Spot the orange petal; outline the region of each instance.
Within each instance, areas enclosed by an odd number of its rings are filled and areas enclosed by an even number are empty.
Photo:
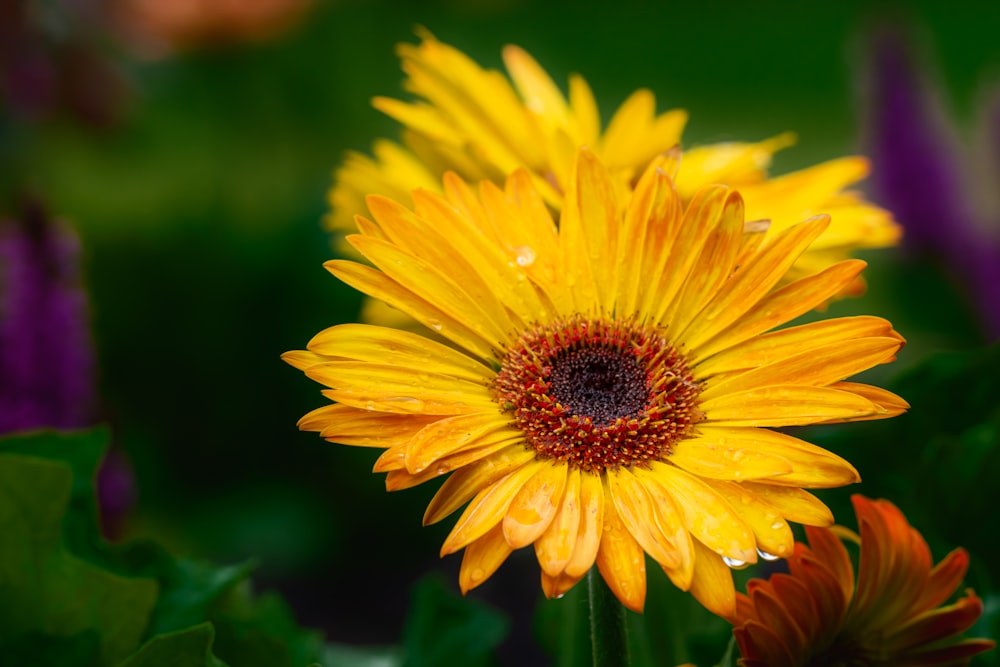
[[[755,562],[757,557],[753,535],[751,529],[728,502],[714,489],[700,479],[670,464],[654,463],[649,470],[636,469],[636,474],[642,478],[649,489],[658,484],[672,498],[679,509],[692,536],[712,550],[716,556],[725,556],[731,559],[748,563]]]
[[[512,500],[524,485],[544,464],[536,460],[523,465],[481,491],[475,496],[463,512],[441,547],[441,556],[455,552],[481,537],[501,522]]]
[[[706,609],[727,620],[732,620],[736,607],[736,595],[730,568],[726,566],[719,555],[696,539],[694,545],[694,573],[689,591]]]
[[[600,476],[592,473],[580,472],[580,503],[581,519],[571,557],[564,570],[565,575],[577,579],[582,578],[593,565],[601,543],[604,527],[605,498],[603,484]]]
[[[538,468],[537,472],[524,483],[511,502],[502,522],[503,533],[509,545],[513,548],[520,548],[532,543],[549,527],[562,502],[567,480],[568,467],[562,463],[547,462]]]
[[[426,509],[423,520],[424,526],[436,523],[456,510],[482,490],[513,471],[528,465],[535,457],[535,453],[518,443],[474,464],[457,470],[448,477],[438,490]]]
[[[511,440],[520,437],[519,431],[497,410],[484,413],[476,413],[454,416],[438,420],[428,425],[414,436],[407,446],[405,457],[406,468],[412,474],[419,473],[441,458],[467,448],[473,448],[499,440]]]
[[[647,553],[664,568],[674,569],[681,565],[680,550],[675,541],[679,541],[677,533],[665,534],[656,522],[654,505],[644,486],[626,469],[608,470],[606,476],[608,493],[615,507],[617,514],[630,534]]]
[[[581,521],[580,470],[573,467],[568,473],[563,498],[553,519],[549,526],[535,542],[536,556],[543,573],[555,578],[563,572],[573,553],[576,543]]]
[[[480,585],[493,574],[512,552],[511,548],[505,540],[500,526],[496,526],[487,533],[467,546],[464,552],[459,575],[459,585],[463,594]]]
[[[606,583],[619,600],[629,609],[641,613],[644,606],[646,590],[646,570],[643,550],[626,528],[614,507],[614,503],[606,503],[604,514],[604,531],[596,559],[596,563]]]

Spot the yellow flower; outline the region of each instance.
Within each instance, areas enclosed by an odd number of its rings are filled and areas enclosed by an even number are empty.
[[[353,216],[364,209],[364,196],[377,192],[400,202],[410,202],[410,192],[418,187],[438,192],[441,174],[453,170],[468,181],[490,180],[499,184],[516,169],[524,168],[549,207],[560,207],[577,148],[586,146],[610,169],[614,189],[627,192],[652,159],[678,145],[688,115],[680,109],[657,114],[653,93],[645,88],[635,92],[619,107],[603,132],[595,98],[583,77],[571,75],[568,100],[532,56],[516,46],[506,46],[502,56],[511,79],[496,71],[485,70],[461,52],[422,30],[419,45],[402,44],[397,48],[407,77],[404,86],[421,100],[409,103],[382,97],[375,98],[373,106],[404,124],[403,146],[386,139],[375,142],[374,158],[351,152],[336,173],[327,225],[337,235],[354,232]],[[867,176],[868,162],[862,157],[844,157],[780,177],[768,178],[767,171],[774,153],[795,141],[790,134],[757,143],[720,143],[685,150],[675,185],[685,203],[704,185],[722,183],[741,190],[748,220],[768,220],[775,231],[822,212],[833,216],[830,226],[798,261],[788,278],[807,275],[848,257],[855,249],[894,246],[901,232],[889,213],[845,189]],[[861,282],[845,287],[846,292],[858,292]]]
[[[810,546],[799,543],[789,561],[790,574],[776,574],[766,581],[753,579],[748,585],[749,596],[740,594],[734,632],[742,657],[740,667],[803,667],[826,665],[906,666],[967,665],[972,656],[993,648],[994,641],[959,637],[983,613],[982,603],[972,591],[951,605],[939,606],[955,593],[966,572],[969,557],[963,549],[955,549],[934,567],[926,542],[896,507],[886,500],[871,500],[855,494],[853,499],[861,537],[841,527],[836,531],[861,547],[857,579],[849,554],[833,529],[806,527]]]
[[[372,265],[334,259],[325,266],[343,282],[413,317],[456,347],[390,328],[356,324],[336,326],[319,333],[304,351],[287,352],[284,359],[327,387],[323,394],[335,403],[306,414],[299,425],[337,443],[385,449],[373,469],[386,473],[388,490],[404,489],[451,472],[426,510],[425,523],[435,523],[466,505],[442,548],[442,556],[465,549],[459,582],[464,592],[484,582],[515,549],[534,545],[546,596],[561,596],[595,564],[617,597],[631,609],[642,610],[646,586],[644,552],[711,610],[729,617],[736,598],[729,567],[792,554],[793,538],[787,520],[821,526],[833,522],[829,509],[801,487],[834,487],[858,481],[857,471],[839,456],[769,427],[889,417],[908,407],[898,396],[845,378],[891,359],[904,342],[887,321],[870,316],[833,319],[767,332],[814,308],[856,278],[865,263],[848,259],[808,278],[775,288],[796,259],[828,227],[828,217],[816,217],[771,235],[760,223],[745,223],[742,196],[723,185],[705,188],[685,208],[673,184],[677,153],[654,159],[625,205],[610,173],[590,151],[582,150],[572,168],[558,226],[526,169],[513,172],[504,189],[484,180],[478,195],[454,173],[444,177],[444,195],[416,190],[413,211],[381,195],[367,198],[372,219],[358,218],[359,233],[347,239]]]

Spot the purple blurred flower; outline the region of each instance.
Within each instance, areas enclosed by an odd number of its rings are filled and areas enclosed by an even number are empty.
[[[90,334],[88,299],[81,280],[79,239],[69,227],[51,219],[39,205],[27,205],[19,218],[0,220],[0,434],[41,428],[74,429],[93,425],[96,420],[95,371],[93,348]],[[118,450],[110,450],[99,468],[96,483],[102,529],[109,538],[120,534],[124,520],[135,501],[134,477],[128,459]]]
[[[79,240],[70,229],[51,220],[38,205],[29,205],[18,219],[0,220],[0,433],[44,427],[63,428],[80,428],[94,423],[94,364],[86,293],[81,285],[79,262]]]
[[[988,202],[1000,185],[1000,95],[994,95],[981,117],[979,147],[988,151],[977,161],[971,149],[965,148],[944,109],[942,95],[929,78],[927,62],[921,62],[909,32],[886,24],[872,34],[869,70],[864,93],[867,107],[865,118],[866,148],[872,162],[871,183],[877,199],[892,211],[905,229],[904,242],[913,252],[938,258],[969,293],[986,335],[992,340],[1000,336],[1000,220]]]

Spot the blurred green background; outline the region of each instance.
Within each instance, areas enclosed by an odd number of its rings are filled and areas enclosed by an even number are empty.
[[[82,237],[97,349],[102,416],[135,467],[139,499],[125,534],[154,535],[176,550],[226,562],[256,556],[258,586],[284,591],[302,624],[323,628],[332,641],[362,644],[397,642],[411,585],[428,571],[441,571],[453,583],[461,557],[436,558],[451,522],[423,529],[419,520],[436,484],[389,495],[370,471],[376,452],[333,445],[294,428],[300,415],[325,403],[318,386],[279,360],[279,353],[303,346],[321,328],[356,319],[360,299],[321,268],[333,251],[320,223],[333,170],[348,148],[367,152],[375,137],[398,137],[398,126],[368,106],[372,95],[404,96],[394,44],[416,41],[412,28],[420,24],[485,65],[501,68],[500,48],[514,42],[529,50],[562,86],[571,71],[584,74],[597,95],[605,118],[636,87],[653,89],[660,109],[683,107],[691,113],[685,143],[763,139],[791,129],[800,143],[776,156],[775,174],[858,150],[865,37],[876,22],[906,20],[940,65],[937,75],[958,121],[969,121],[978,87],[1000,71],[1000,11],[929,0],[886,6],[871,2],[722,4],[636,2],[431,2],[317,1],[300,23],[267,42],[208,46],[154,60],[141,60],[114,43],[103,45],[127,85],[121,121],[100,131],[62,115],[20,122],[4,142],[6,188],[42,196],[52,213],[73,223]],[[984,452],[971,471],[931,470],[924,445],[899,439],[949,427],[958,415],[973,425],[996,416],[996,379],[978,374],[980,410],[961,398],[973,381],[958,373],[947,402],[933,391],[903,426],[859,424],[815,436],[859,465],[865,483],[822,495],[851,524],[848,494],[889,495],[930,539],[937,559],[958,543],[979,550],[970,582],[984,595],[998,589],[986,566],[997,551],[993,505],[967,499],[963,491],[995,469],[995,429],[982,434]],[[864,298],[835,304],[829,314],[868,313],[889,317],[910,341],[897,363],[877,376],[888,382],[937,352],[973,350],[983,343],[960,294],[945,276],[895,250],[868,253],[870,291]],[[531,611],[541,597],[536,566],[527,549],[472,595],[514,612],[514,631],[502,650],[506,664],[547,664],[532,638]],[[651,586],[663,588],[665,577],[651,569]]]

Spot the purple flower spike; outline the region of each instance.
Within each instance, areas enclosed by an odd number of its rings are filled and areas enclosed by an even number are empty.
[[[871,182],[876,200],[892,211],[905,229],[904,242],[912,251],[937,258],[966,288],[990,341],[1000,336],[1000,218],[985,211],[984,198],[995,193],[1000,181],[1000,96],[992,96],[993,104],[982,117],[988,126],[983,140],[993,152],[986,161],[993,166],[988,170],[974,164],[971,151],[962,145],[955,127],[944,110],[943,97],[927,76],[927,63],[918,58],[912,40],[898,27],[884,26],[872,35],[869,68],[865,91],[866,148],[872,160]]]
[[[43,427],[78,428],[93,424],[95,407],[93,350],[90,336],[87,298],[81,284],[79,261],[79,241],[72,231],[50,219],[39,205],[28,205],[20,219],[0,220],[0,434]]]

